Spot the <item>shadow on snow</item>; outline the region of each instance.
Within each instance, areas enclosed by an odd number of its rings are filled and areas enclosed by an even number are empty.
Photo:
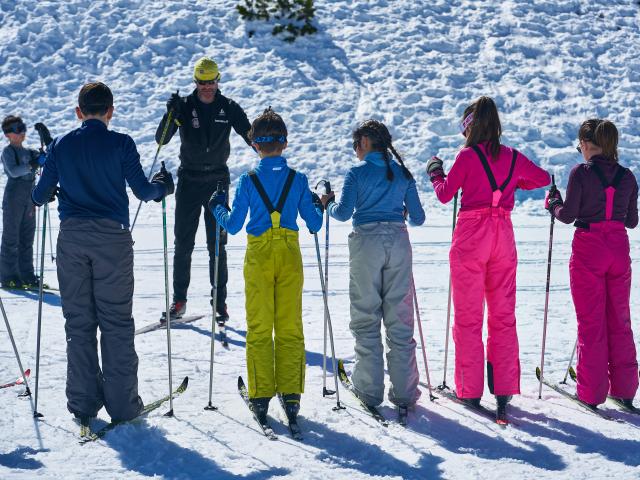
[[[222,468],[213,461],[205,457],[196,451],[179,445],[167,439],[162,431],[156,427],[150,427],[145,421],[134,425],[123,425],[119,428],[118,435],[107,435],[104,440],[112,449],[118,453],[124,469],[134,471],[146,476],[159,476],[163,478],[210,478],[218,480],[235,479],[258,480],[288,475],[290,471],[280,468],[271,468],[260,471],[256,471],[246,475],[236,475]]]

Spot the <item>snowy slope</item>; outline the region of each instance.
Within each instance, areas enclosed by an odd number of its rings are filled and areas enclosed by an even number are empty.
[[[506,140],[552,171],[564,185],[569,169],[579,160],[574,149],[577,128],[581,120],[596,115],[611,118],[621,130],[621,161],[637,170],[640,154],[640,115],[637,104],[640,75],[640,9],[633,1],[501,1],[353,1],[317,2],[320,34],[289,45],[267,35],[246,36],[247,28],[233,10],[234,1],[199,2],[85,1],[0,1],[0,115],[19,111],[30,126],[44,120],[56,135],[77,125],[72,107],[81,83],[98,78],[111,85],[117,100],[113,128],[129,132],[138,143],[145,165],[150,166],[155,152],[153,135],[169,93],[190,91],[192,62],[204,53],[216,57],[222,71],[222,92],[239,101],[252,119],[270,104],[284,115],[290,130],[288,158],[314,182],[326,176],[338,187],[353,159],[349,132],[358,121],[373,115],[391,126],[397,146],[420,181],[423,200],[428,207],[428,225],[411,230],[417,286],[433,384],[442,382],[451,206],[434,208],[433,194],[422,173],[424,162],[435,153],[451,162],[461,141],[456,125],[463,108],[480,93],[495,96],[501,111]],[[230,350],[216,346],[214,402],[221,409],[216,414],[203,411],[208,394],[210,318],[172,332],[174,387],[185,374],[192,379],[187,393],[175,402],[176,419],[162,418],[162,409],[138,424],[119,428],[99,443],[78,447],[77,429],[65,408],[65,341],[59,297],[47,297],[44,311],[39,408],[46,417],[34,424],[28,401],[14,399],[16,390],[0,390],[0,478],[269,478],[277,475],[289,478],[640,478],[638,419],[631,425],[608,422],[584,412],[547,389],[539,402],[534,372],[540,353],[549,218],[540,214],[538,202],[527,202],[515,217],[520,263],[518,275],[518,318],[522,371],[522,395],[514,400],[513,414],[519,426],[503,430],[444,399],[431,404],[425,392],[407,430],[392,425],[386,430],[367,417],[345,391],[340,393],[347,411],[332,413],[333,399],[322,399],[322,308],[313,237],[301,235],[306,280],[303,301],[308,369],[301,424],[307,435],[303,444],[288,439],[278,404],[270,407],[281,440],[272,443],[259,434],[235,390],[235,378],[245,373],[244,334],[243,235],[230,239],[229,253]],[[147,204],[134,234],[136,256],[134,314],[137,327],[155,320],[164,303],[160,208]],[[570,297],[567,266],[572,228],[556,226],[546,373],[551,380],[561,378],[575,339],[575,320]],[[338,355],[351,363],[354,343],[348,329],[348,225],[331,224],[330,298]],[[166,338],[162,331],[138,337],[141,396],[147,402],[167,391]],[[37,304],[33,295],[1,294],[26,366],[34,369]],[[207,257],[202,227],[194,255],[189,302],[190,313],[209,313]],[[4,327],[0,322],[0,384],[15,378],[17,369]],[[232,134],[231,170],[234,178],[255,163],[255,156]],[[160,155],[175,172],[179,142],[173,141]],[[640,282],[633,280],[632,309],[637,334]],[[640,261],[640,235],[631,231],[633,261]],[[55,286],[55,265],[46,257],[46,279]],[[452,355],[446,380],[453,384]],[[382,411],[393,418],[389,404]]]

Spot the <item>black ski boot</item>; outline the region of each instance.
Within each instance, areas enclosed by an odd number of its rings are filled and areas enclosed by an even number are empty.
[[[512,398],[512,395],[496,395],[497,406],[496,415],[496,422],[502,425],[506,425],[508,423],[508,419],[506,413],[506,409],[507,405]]]
[[[229,315],[228,313],[226,304],[225,304],[222,309],[217,309],[217,315],[216,319],[219,325],[221,322],[224,326],[224,323],[229,320]]]
[[[615,402],[619,404],[624,408],[630,411],[634,411],[638,410],[633,404],[633,398],[629,399],[624,399],[616,397],[611,397]]]
[[[250,407],[252,411],[261,425],[265,425],[268,424],[267,420],[267,416],[269,405],[271,398],[269,397],[257,397],[250,399]]]
[[[30,290],[37,289],[39,288],[40,278],[40,277],[34,274],[32,274],[32,275],[22,279],[21,281],[22,285],[21,284],[22,288]],[[43,288],[45,289],[49,288],[49,285],[45,284],[43,284]]]
[[[289,421],[296,421],[300,408],[301,395],[296,393],[289,394],[281,394],[281,400],[285,410],[285,412]]]
[[[7,278],[3,280],[2,279],[1,285],[3,289],[21,289],[22,287],[22,283],[20,279],[16,277],[10,277],[12,278]]]
[[[398,423],[403,426],[407,426],[407,420],[409,408],[405,405],[398,405]]]
[[[480,405],[481,398],[459,398],[460,401],[464,403],[473,408],[480,408],[481,404]]]
[[[182,301],[174,301],[170,306],[169,312],[171,320],[174,320],[182,318],[186,311],[186,305],[187,301],[186,300]],[[163,312],[160,320],[161,324],[166,322],[166,312]]]

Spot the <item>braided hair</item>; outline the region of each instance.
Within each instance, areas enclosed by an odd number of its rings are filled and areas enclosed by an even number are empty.
[[[398,160],[404,175],[408,180],[413,180],[413,176],[404,163],[401,157],[392,145],[392,137],[387,128],[383,123],[372,119],[363,122],[353,131],[352,136],[355,145],[359,144],[361,138],[366,136],[371,142],[372,150],[381,152],[385,161],[387,170],[386,174],[388,181],[393,181],[394,175],[391,166],[392,155]]]

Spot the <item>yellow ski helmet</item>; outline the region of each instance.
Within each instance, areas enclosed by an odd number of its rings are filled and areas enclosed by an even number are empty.
[[[201,57],[196,63],[194,67],[194,80],[208,81],[219,80],[220,76],[219,70],[217,65],[215,61],[208,57]]]

